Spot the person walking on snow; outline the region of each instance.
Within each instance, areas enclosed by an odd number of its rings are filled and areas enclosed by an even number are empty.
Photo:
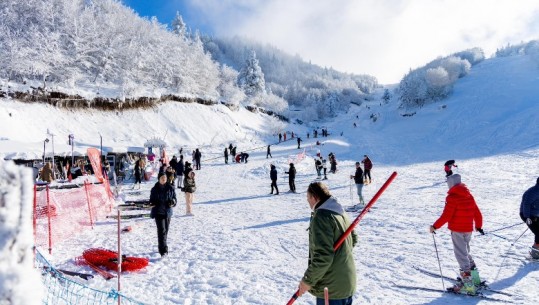
[[[324,287],[329,289],[329,305],[352,305],[352,297],[356,290],[356,268],[352,251],[358,240],[357,234],[353,231],[345,240],[339,249],[334,251],[334,245],[351,223],[343,208],[330,193],[326,185],[320,182],[312,182],[307,189],[307,200],[312,211],[309,227],[309,253],[308,266],[298,286],[298,296],[302,296],[307,291],[316,297],[316,305],[324,305]]]
[[[300,137],[297,138],[298,149],[300,149],[300,144],[302,141]]]
[[[462,281],[457,283],[452,289],[453,291],[465,294],[475,294],[477,289],[481,282],[476,265],[470,253],[470,243],[474,227],[480,233],[484,235],[482,228],[483,222],[482,215],[476,203],[474,198],[465,184],[461,183],[461,177],[458,173],[447,178],[447,183],[449,190],[447,194],[445,207],[441,216],[430,227],[429,231],[434,234],[436,230],[440,228],[446,223],[448,223],[448,227],[451,232],[451,237],[453,244],[455,256],[460,268],[460,273]]]
[[[373,166],[372,162],[367,155],[364,155],[364,158],[361,163],[365,164],[364,165],[364,179],[367,184],[371,183],[372,179],[371,180],[371,175],[370,173]]]
[[[225,165],[226,164],[228,164],[228,155],[229,155],[227,147],[225,147],[224,152]]]
[[[195,216],[192,212],[192,206],[194,198],[194,193],[196,190],[195,173],[194,171],[190,171],[189,173],[185,175],[184,185],[184,189],[186,202],[186,216]]]
[[[282,140],[282,135],[280,132],[278,136],[279,138],[279,144]]]
[[[271,182],[271,193],[269,194],[273,194],[273,191],[275,187],[276,193],[275,195],[279,195],[279,191],[277,185],[277,171],[275,165],[271,164],[270,176]]]
[[[539,178],[537,178],[536,185],[528,189],[523,195],[520,208],[520,216],[522,220],[526,223],[529,228],[534,234],[534,245],[531,247],[530,254],[534,259],[539,259]]]
[[[175,168],[177,180],[177,188],[181,188],[183,183],[184,167],[183,155],[180,155],[180,158],[177,163]]]
[[[295,181],[296,171],[295,167],[293,163],[290,163],[289,166],[290,166],[288,171],[284,173],[289,174],[289,182],[290,192],[296,192]]]
[[[196,170],[200,170],[201,168],[201,157],[202,155],[198,148],[195,151],[195,156],[194,154],[195,162],[195,168]]]
[[[151,190],[150,197],[150,206],[152,206],[151,213],[150,212],[151,217],[155,219],[157,229],[158,241],[158,250],[162,258],[168,254],[167,237],[171,218],[173,213],[172,209],[176,204],[176,195],[173,187],[167,183],[167,178],[165,174],[159,174],[158,181]]]
[[[267,153],[266,158],[268,158],[268,156],[272,158],[270,146],[272,145],[268,145],[267,148]]]
[[[364,185],[363,174],[363,170],[361,169],[360,162],[356,162],[355,165],[356,166],[356,170],[355,175],[351,175],[349,179],[354,179],[357,191],[357,194],[359,198],[359,203],[353,206],[353,208],[357,210],[358,209],[365,204],[364,199],[362,195],[362,189]]]

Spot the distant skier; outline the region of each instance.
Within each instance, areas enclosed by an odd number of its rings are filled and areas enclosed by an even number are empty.
[[[152,206],[151,213],[150,212],[151,217],[155,219],[157,229],[158,241],[158,250],[162,258],[168,254],[167,237],[170,223],[173,212],[172,209],[176,204],[176,195],[173,187],[167,183],[167,179],[165,174],[159,174],[158,181],[151,190],[150,197],[150,206]]]
[[[447,183],[449,190],[447,194],[445,207],[441,216],[434,224],[430,226],[430,233],[434,233],[446,223],[448,223],[448,227],[451,232],[451,237],[453,244],[455,256],[461,270],[460,274],[462,281],[457,283],[452,289],[453,291],[465,294],[475,294],[477,289],[481,282],[476,265],[470,253],[470,243],[474,227],[479,233],[484,234],[482,228],[483,222],[482,215],[472,195],[466,185],[461,182],[461,176],[458,174],[447,177]]]
[[[240,163],[241,159],[241,153],[239,154],[237,154],[234,159],[235,161],[235,163]]]
[[[270,157],[272,158],[271,152],[271,148],[269,147],[272,145],[268,145],[267,148],[267,153],[266,158]]]
[[[448,160],[444,165],[444,170],[446,173],[446,177],[448,177],[452,175],[453,174],[452,169],[454,167],[459,167],[455,164],[455,160]]]
[[[236,160],[236,156],[237,148],[235,145],[231,150],[230,154],[232,157],[233,162],[237,162]]]
[[[289,175],[289,182],[290,192],[296,192],[295,181],[296,171],[295,167],[293,163],[290,163],[289,166],[290,166],[288,171],[286,172],[285,173]]]
[[[323,180],[327,180],[327,163],[326,159],[322,159],[322,167],[324,175],[324,176]]]
[[[336,173],[337,169],[337,165],[336,156],[331,152],[328,157],[329,157],[330,165],[330,173]]]
[[[308,131],[307,133],[307,137],[309,140],[310,136],[310,133]]]
[[[225,164],[228,164],[228,157],[229,153],[228,152],[228,148],[226,147],[225,146],[224,153]]]
[[[134,171],[135,181],[135,182],[132,189],[135,189],[135,187],[138,183],[138,189],[140,189],[141,181],[142,177],[142,173],[143,169],[141,167],[142,160],[140,159],[138,159],[135,163]]]
[[[283,141],[286,141],[287,139],[287,132],[284,132],[283,135]]]
[[[370,172],[371,172],[373,166],[372,162],[368,156],[364,154],[364,158],[361,163],[365,164],[364,165],[364,179],[367,184],[371,183],[371,176]]]
[[[520,208],[520,216],[522,220],[526,223],[529,228],[535,235],[534,241],[534,245],[531,247],[530,254],[534,259],[539,259],[539,178],[537,178],[536,185],[528,189],[523,195]]]
[[[242,152],[241,155],[241,162],[247,163],[248,162],[249,154],[245,152]]]
[[[363,170],[361,169],[360,162],[355,162],[356,170],[355,175],[350,175],[350,179],[354,179],[354,182],[356,186],[357,194],[359,198],[359,203],[353,206],[352,209],[354,210],[358,210],[362,205],[363,207],[365,203],[362,194],[362,189],[364,185],[363,176]]]
[[[300,144],[302,141],[300,137],[297,138],[298,149],[300,149]]]
[[[276,191],[276,195],[280,194],[277,186],[277,171],[275,165],[271,164],[270,176],[271,182],[271,193],[269,194],[273,194],[274,187]]]
[[[279,138],[279,144],[282,140],[282,135],[280,132],[278,136]]]

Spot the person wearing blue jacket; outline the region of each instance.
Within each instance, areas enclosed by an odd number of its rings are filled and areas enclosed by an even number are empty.
[[[171,218],[173,213],[172,209],[177,203],[174,187],[167,182],[167,176],[161,172],[158,176],[158,181],[151,190],[150,199],[150,206],[152,206],[151,213],[151,218],[154,218],[156,223],[158,239],[158,249],[161,256],[163,257],[168,254],[167,237]]]
[[[534,233],[535,237],[534,244],[531,249],[530,254],[535,259],[539,259],[539,178],[537,178],[536,185],[528,189],[523,195],[521,204],[520,209],[520,216],[523,221],[527,224],[530,230]]]
[[[273,194],[273,191],[275,187],[276,192],[275,196],[279,194],[279,191],[277,185],[277,171],[275,165],[274,166],[272,163],[270,172],[271,184],[271,193],[269,194]]]

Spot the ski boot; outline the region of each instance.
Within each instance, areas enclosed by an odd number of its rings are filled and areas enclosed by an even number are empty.
[[[474,264],[470,272],[472,279],[473,284],[478,287],[483,285],[483,284],[480,278],[478,270]]]
[[[470,295],[476,295],[477,293],[477,288],[474,284],[472,277],[471,272],[461,272],[460,280],[451,288],[448,288],[448,292],[449,291],[456,293]]]

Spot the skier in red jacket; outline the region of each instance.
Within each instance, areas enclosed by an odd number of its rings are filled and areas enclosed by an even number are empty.
[[[456,292],[467,294],[475,294],[478,286],[481,282],[475,263],[470,253],[470,242],[475,222],[475,229],[482,234],[484,234],[482,227],[483,224],[482,215],[472,195],[466,185],[461,182],[461,177],[458,173],[447,177],[447,182],[449,189],[446,199],[446,204],[442,214],[439,218],[430,228],[431,233],[440,228],[446,223],[448,223],[448,227],[451,232],[451,236],[454,248],[454,253],[461,270],[461,277],[462,281],[456,284],[452,289]]]

